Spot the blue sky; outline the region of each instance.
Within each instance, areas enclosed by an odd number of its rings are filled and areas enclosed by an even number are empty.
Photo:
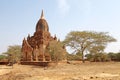
[[[60,40],[64,40],[65,36],[71,31],[76,30],[82,31],[86,30],[90,31],[109,32],[110,35],[117,39],[117,42],[111,43],[108,46],[105,51],[108,52],[116,52],[120,51],[120,6],[120,0],[73,0],[75,1],[71,0],[0,0],[0,53],[6,51],[9,45],[21,45],[24,37],[27,37],[28,34],[33,35],[34,31],[35,33],[35,28],[36,24],[40,17],[42,9],[44,10],[45,18],[47,20],[50,30],[52,37],[53,35],[54,37],[55,33]]]

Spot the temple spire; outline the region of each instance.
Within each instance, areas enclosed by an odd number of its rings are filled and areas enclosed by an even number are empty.
[[[42,9],[41,18],[39,19],[44,19],[44,13]]]

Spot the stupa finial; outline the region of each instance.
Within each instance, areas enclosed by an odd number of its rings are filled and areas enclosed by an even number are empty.
[[[39,19],[44,19],[44,13],[42,9],[41,18]]]

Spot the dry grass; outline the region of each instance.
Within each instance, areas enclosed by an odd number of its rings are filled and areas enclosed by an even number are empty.
[[[0,64],[0,80],[120,80],[120,62],[113,62],[97,63],[88,63],[90,62],[85,63],[73,62],[74,63],[70,64],[61,63],[56,66],[55,65],[51,66],[44,70],[44,68],[39,66],[20,65],[15,64],[13,68],[13,70],[11,67],[5,66],[1,66]]]

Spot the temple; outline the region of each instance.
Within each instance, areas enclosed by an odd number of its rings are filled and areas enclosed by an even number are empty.
[[[41,16],[36,25],[36,30],[33,35],[33,36],[28,35],[27,39],[24,38],[23,40],[22,47],[22,59],[20,60],[25,61],[51,61],[51,57],[49,53],[46,52],[47,47],[49,46],[49,42],[52,41],[57,40],[56,36],[54,37],[52,37],[49,31],[49,27],[47,21],[45,20],[43,10],[42,11]]]

